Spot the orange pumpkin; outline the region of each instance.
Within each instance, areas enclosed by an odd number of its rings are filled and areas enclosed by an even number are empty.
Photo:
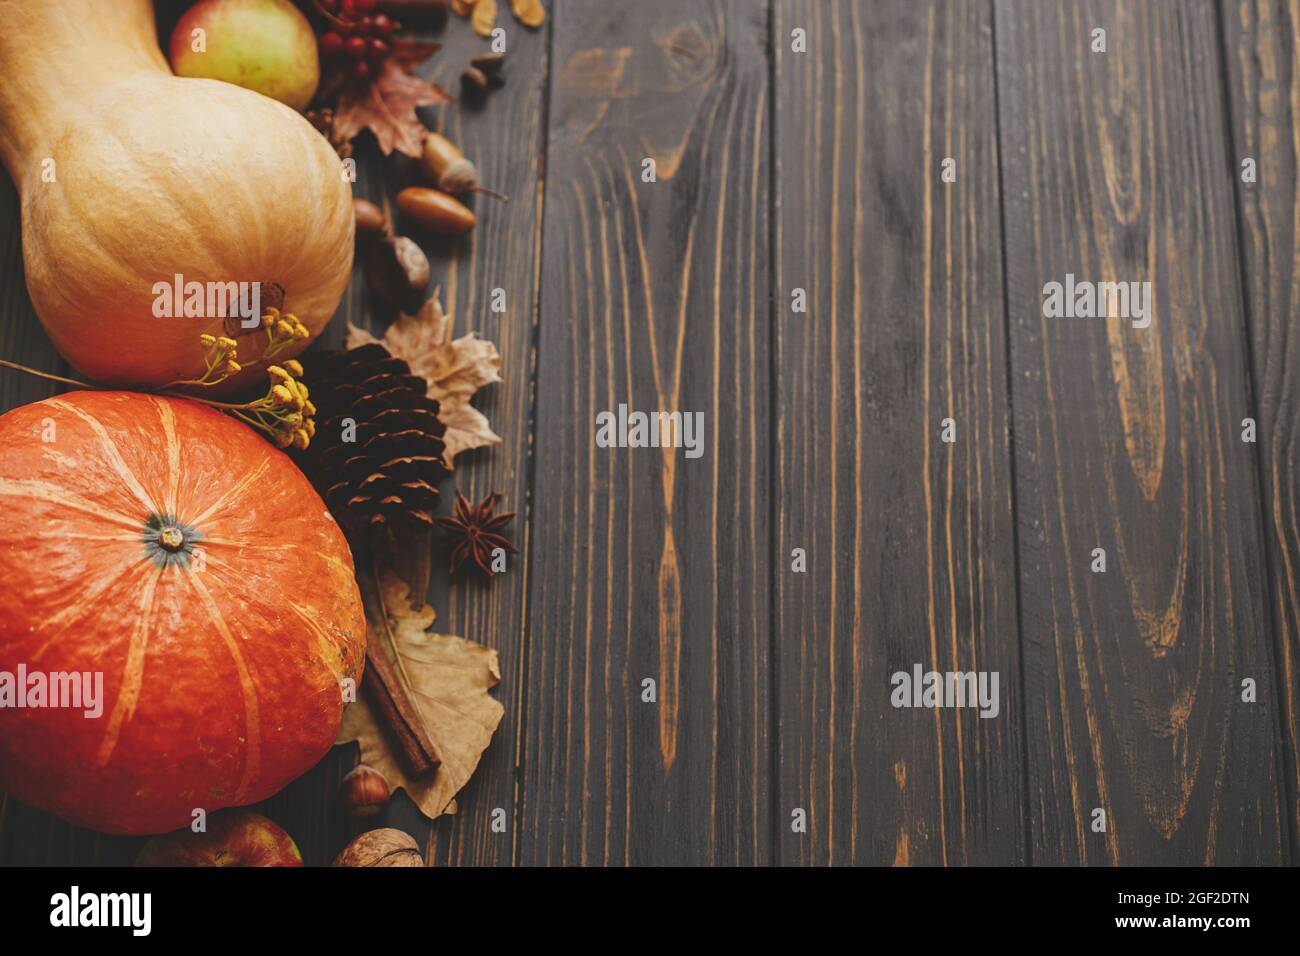
[[[0,416],[0,703],[5,703],[3,677],[26,673],[27,701],[0,706],[0,788],[78,824],[114,833],[160,833],[190,824],[193,811],[253,803],[274,793],[314,764],[331,746],[341,719],[344,679],[359,680],[364,658],[364,617],[348,546],[316,492],[289,459],[247,427],[197,402],[124,392],[76,392],[21,407]],[[74,706],[69,684],[56,696],[54,674],[103,673],[98,717],[85,696]],[[45,675],[45,706],[35,706],[33,674]]]

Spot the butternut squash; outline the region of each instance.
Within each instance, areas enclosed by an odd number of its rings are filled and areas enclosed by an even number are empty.
[[[350,187],[335,152],[301,115],[273,100],[224,82],[173,76],[158,46],[151,0],[0,0],[0,156],[21,194],[23,254],[27,288],[37,314],[56,347],[80,373],[103,384],[148,387],[192,377],[203,371],[200,333],[218,334],[224,323],[222,314],[186,315],[185,302],[160,303],[161,284],[175,287],[177,276],[218,294],[203,300],[208,309],[235,283],[260,283],[264,304],[273,282],[284,289],[283,309],[297,315],[314,336],[331,317],[351,274],[354,226]],[[266,337],[258,331],[240,339],[239,360],[251,363],[262,352]],[[260,373],[252,366],[233,385]]]

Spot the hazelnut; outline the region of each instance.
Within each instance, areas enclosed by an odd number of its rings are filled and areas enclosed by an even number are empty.
[[[333,867],[423,867],[425,863],[417,842],[405,832],[391,828],[384,828],[369,831],[360,835],[345,847],[332,863]]]
[[[417,243],[404,236],[384,237],[373,245],[366,260],[366,276],[369,286],[376,295],[389,304],[413,311],[420,292],[427,286],[430,276],[430,268],[427,258]]]
[[[358,765],[344,777],[341,786],[341,795],[344,803],[353,817],[370,817],[379,814],[390,799],[390,788],[387,780],[381,772],[366,765]]]

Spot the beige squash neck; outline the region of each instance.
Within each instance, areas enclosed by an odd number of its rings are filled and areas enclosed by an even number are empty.
[[[18,185],[30,175],[39,175],[42,162],[49,157],[50,140],[67,126],[66,117],[92,95],[134,74],[171,72],[157,42],[152,0],[0,0],[0,121],[0,157]]]

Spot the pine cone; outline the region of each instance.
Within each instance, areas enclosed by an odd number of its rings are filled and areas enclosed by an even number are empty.
[[[431,528],[441,494],[436,485],[450,473],[443,460],[445,425],[438,419],[439,403],[426,395],[427,383],[379,343],[344,351],[327,351],[302,356],[303,378],[317,407],[315,434],[308,448],[294,456],[347,534],[354,551],[367,548],[374,528],[387,527],[399,533]]]

